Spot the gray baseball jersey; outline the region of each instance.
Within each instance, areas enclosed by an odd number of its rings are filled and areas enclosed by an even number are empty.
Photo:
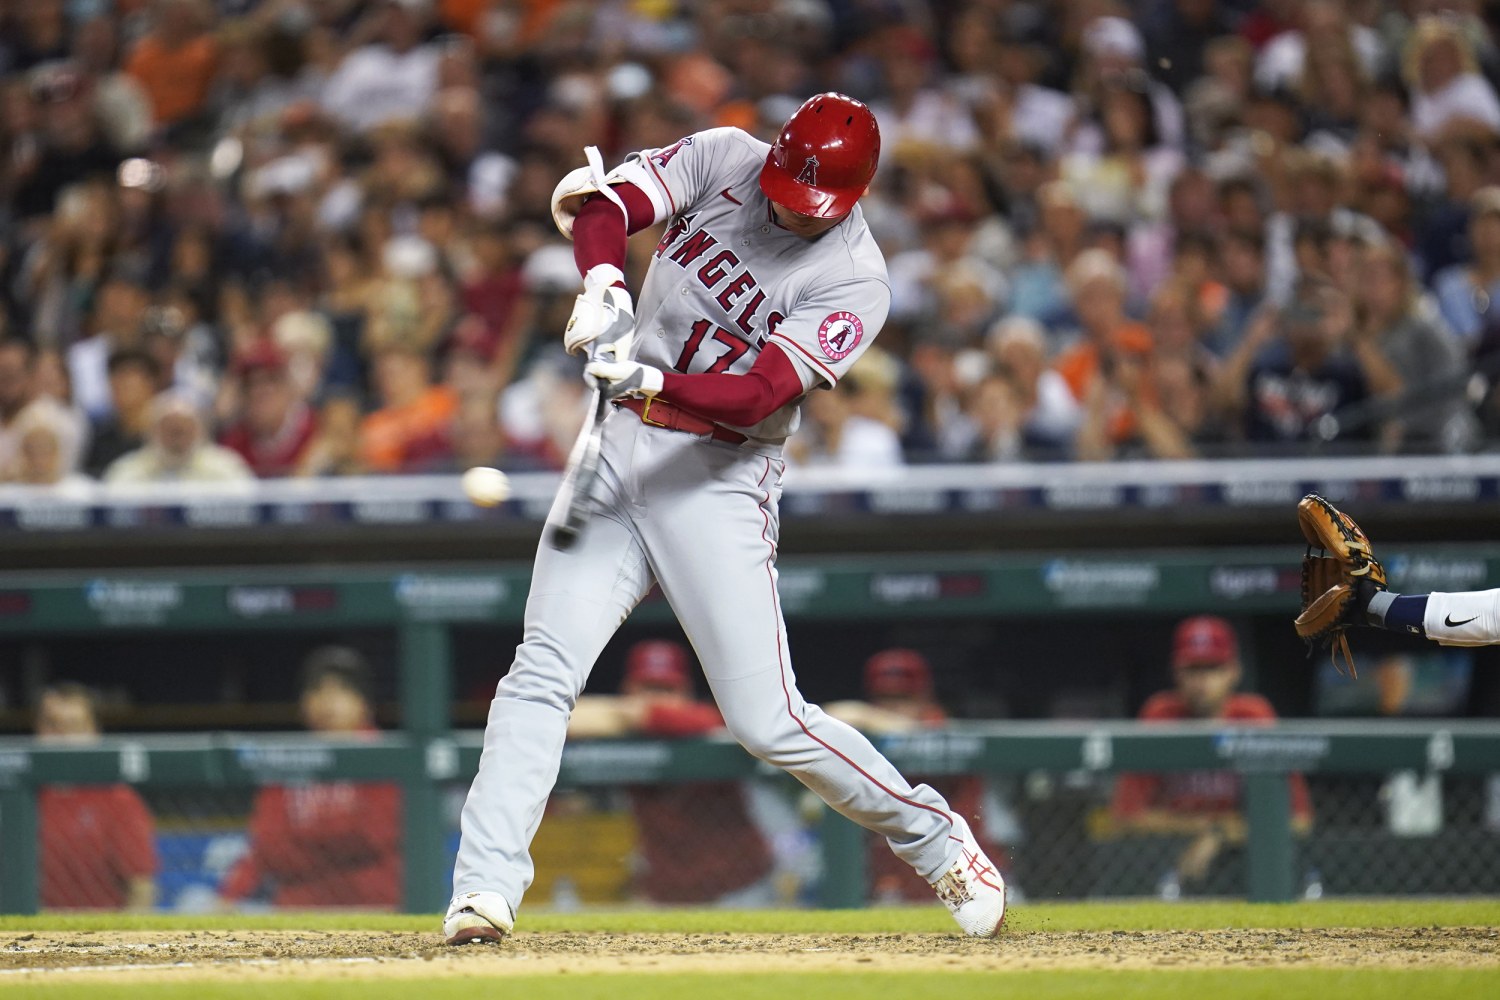
[[[843,222],[811,242],[778,226],[757,180],[770,146],[737,128],[717,128],[695,134],[667,147],[635,154],[611,174],[611,179],[631,181],[651,198],[657,221],[670,220],[636,303],[636,359],[659,368],[690,374],[713,372],[744,374],[768,345],[775,344],[792,360],[806,389],[835,384],[876,337],[889,312],[890,294],[884,259],[857,206]],[[800,403],[797,399],[752,428],[737,428],[762,441],[783,441],[796,427]]]
[[[523,640],[491,706],[480,765],[464,807],[454,893],[498,892],[515,912],[534,874],[529,848],[558,771],[569,715],[601,650],[647,592],[658,584],[696,651],[727,728],[749,752],[790,772],[840,813],[886,837],[894,851],[930,882],[953,864],[963,840],[943,796],[926,785],[911,786],[862,734],[804,701],[797,688],[779,602],[776,570],[782,466],[779,443],[795,425],[795,403],[748,430],[754,442],[737,445],[644,423],[630,409],[615,410],[604,423],[593,512],[577,542],[565,551],[539,548],[527,604]],[[654,200],[657,220],[671,219],[638,301],[636,356],[645,363],[688,373],[745,372],[770,344],[793,360],[805,388],[834,384],[874,338],[886,316],[889,298],[884,263],[858,212],[812,241],[777,228],[757,180],[768,146],[735,129],[715,129],[631,158],[612,177],[636,184]],[[565,486],[548,520],[555,523],[566,509]]]

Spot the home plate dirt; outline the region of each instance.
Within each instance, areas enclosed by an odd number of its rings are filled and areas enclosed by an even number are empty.
[[[538,975],[621,972],[919,971],[1268,966],[1355,968],[1428,966],[1500,968],[1500,928],[1375,929],[1062,932],[1013,931],[986,942],[942,934],[871,934],[867,935],[518,933],[502,945],[444,946],[436,933],[277,931],[213,932],[58,932],[0,933],[0,982],[32,979],[98,981],[100,976],[116,975],[136,980],[217,980],[311,976],[328,978]]]

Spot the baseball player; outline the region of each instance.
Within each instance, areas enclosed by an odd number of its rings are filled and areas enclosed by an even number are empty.
[[[907,732],[928,727],[944,727],[949,716],[936,698],[931,669],[926,657],[912,648],[888,648],[873,654],[864,665],[863,692],[869,701],[842,701],[824,706],[826,712],[868,733]],[[873,835],[867,837],[870,896],[877,904],[920,901],[926,887]],[[982,816],[986,790],[980,774],[955,774],[929,777],[926,782],[939,789],[951,806],[970,819]],[[982,822],[975,835],[1002,859],[1005,857]]]
[[[658,583],[694,646],[726,727],[752,755],[786,769],[841,814],[886,838],[893,851],[930,883],[968,935],[993,936],[1004,918],[1005,884],[961,816],[932,788],[910,785],[864,736],[805,701],[797,688],[778,597],[776,568],[783,443],[796,426],[800,399],[811,390],[834,386],[880,331],[890,304],[885,264],[857,204],[877,168],[880,134],[868,107],[832,92],[811,98],[790,117],[771,146],[736,128],[714,128],[630,157],[607,174],[592,149],[589,165],[564,176],[553,196],[553,218],[571,239],[584,286],[563,339],[569,351],[592,353],[586,372],[617,405],[604,424],[593,510],[582,536],[564,552],[542,546],[536,559],[521,645],[492,702],[479,769],[463,809],[453,897],[443,924],[449,944],[502,940],[534,875],[528,848],[557,775],[569,713],[605,643],[653,585]],[[667,220],[636,303],[622,282],[627,234]],[[548,521],[564,518],[569,488],[565,482]]]
[[[775,897],[772,848],[751,815],[745,784],[734,779],[629,786],[626,791],[639,833],[640,870],[635,881],[644,898],[659,903],[712,905],[739,908],[770,903]],[[694,696],[690,655],[682,644],[661,639],[638,642],[627,651],[620,695],[581,695],[569,723],[568,738],[614,738],[632,736],[654,739],[698,738],[724,728],[718,709]]]
[[[145,913],[153,908],[157,894],[155,880],[159,865],[152,812],[137,791],[127,785],[48,785],[39,790],[37,798],[39,896],[45,909],[126,909]],[[92,691],[76,683],[59,683],[42,691],[35,721],[36,738],[41,745],[86,746],[98,742],[100,735],[97,703]]]

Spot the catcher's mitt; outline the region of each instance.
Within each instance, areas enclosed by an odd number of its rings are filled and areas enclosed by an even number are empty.
[[[1309,494],[1299,502],[1298,512],[1301,529],[1308,543],[1302,566],[1301,612],[1295,621],[1296,632],[1311,645],[1327,644],[1338,668],[1337,653],[1341,653],[1351,675],[1356,672],[1345,633],[1346,628],[1362,623],[1358,619],[1375,593],[1386,589],[1386,575],[1383,567],[1373,555],[1369,539],[1352,519],[1317,494]]]

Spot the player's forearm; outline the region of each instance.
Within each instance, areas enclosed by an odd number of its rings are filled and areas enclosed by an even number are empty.
[[[731,426],[750,427],[765,419],[804,393],[801,380],[791,362],[781,350],[768,348],[759,356],[751,370],[743,375],[723,373],[687,375],[665,371],[660,397],[708,419]]]
[[[1253,353],[1242,348],[1236,351],[1219,371],[1212,381],[1210,395],[1212,405],[1221,413],[1236,415],[1242,411],[1248,399],[1248,388],[1246,384]]]
[[[826,714],[863,732],[873,734],[881,734],[897,732],[907,732],[918,728],[919,722],[909,717],[859,700],[847,700],[824,704],[823,708]]]
[[[262,875],[253,849],[252,853],[244,855],[230,870],[218,887],[218,896],[227,902],[235,902],[252,894],[261,881]]]
[[[156,888],[154,880],[150,875],[129,878],[127,885],[127,895],[126,908],[131,911],[149,911],[154,907],[156,899]]]
[[[1220,818],[1214,814],[1178,812],[1160,809],[1149,809],[1117,820],[1120,827],[1135,833],[1152,834],[1198,834],[1214,828]]]
[[[635,722],[627,716],[627,706],[624,699],[613,695],[583,695],[578,698],[568,721],[567,736],[571,739],[589,739],[619,737],[629,734],[635,727]]]
[[[1159,409],[1150,405],[1139,405],[1135,411],[1139,433],[1153,457],[1165,459],[1188,459],[1197,457],[1197,453],[1186,433]]]
[[[1368,340],[1362,339],[1355,342],[1354,355],[1364,374],[1371,392],[1374,396],[1389,397],[1399,396],[1404,389],[1404,380],[1398,371],[1375,344]]]
[[[682,738],[703,735],[723,728],[722,716],[712,705],[696,703],[682,704],[659,704],[650,706],[640,729],[646,735],[661,737]]]
[[[1115,454],[1113,443],[1109,440],[1106,428],[1105,404],[1107,397],[1106,386],[1102,380],[1098,380],[1086,391],[1084,416],[1074,436],[1074,449],[1077,459],[1083,461],[1107,461],[1113,459]]]
[[[623,271],[625,267],[627,236],[650,226],[654,215],[649,198],[632,184],[618,184],[613,187],[626,206],[628,219],[612,201],[599,194],[591,195],[581,207],[573,225],[574,257],[580,274],[587,274],[592,268],[601,264],[611,264]]]

